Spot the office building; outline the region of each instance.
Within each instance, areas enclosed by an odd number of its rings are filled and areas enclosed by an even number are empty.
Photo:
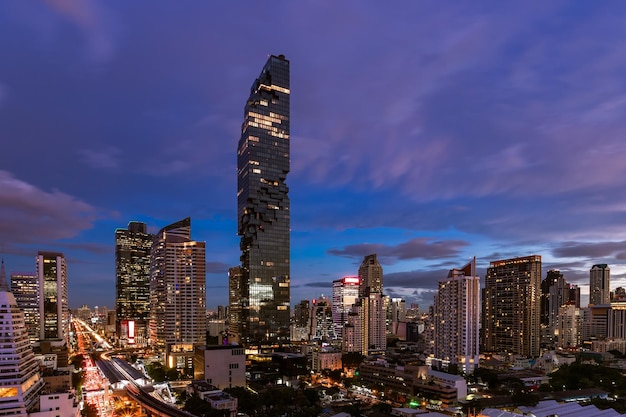
[[[434,361],[438,362],[440,368],[446,369],[452,364],[457,365],[460,370],[466,373],[472,373],[479,364],[479,338],[481,305],[480,300],[480,278],[475,275],[475,259],[462,268],[450,270],[446,279],[439,281],[438,292],[435,296],[434,307]]]
[[[228,336],[230,341],[239,343],[241,331],[240,328],[242,318],[241,314],[243,301],[242,285],[243,287],[241,267],[239,266],[229,268],[228,274],[229,290],[229,304],[228,309],[229,325]]]
[[[301,342],[308,341],[310,324],[310,305],[309,300],[302,300],[294,306],[294,311],[293,322],[291,328],[291,340],[294,342]]]
[[[352,306],[356,301],[359,296],[359,288],[360,280],[358,276],[347,276],[333,281],[332,304],[333,320],[335,328],[335,333],[339,339],[342,337],[342,331],[343,327],[347,322],[347,318]]]
[[[185,218],[160,230],[154,239],[150,259],[151,269],[150,286],[150,343],[159,350],[166,353],[166,366],[178,369],[192,367],[193,354],[195,346],[204,344],[206,340],[206,276],[205,243],[191,240],[191,218]]]
[[[68,289],[66,261],[62,253],[50,252],[39,252],[37,258],[37,272],[39,284],[39,296],[40,340],[59,341],[68,346],[69,324]]]
[[[400,333],[405,334],[405,330],[399,330],[405,328],[406,318],[406,301],[401,298],[393,298],[385,295],[386,324],[388,333],[398,336]]]
[[[590,270],[590,288],[589,305],[601,305],[610,303],[610,267],[606,264],[595,264]]]
[[[0,283],[0,343],[2,347],[0,351],[0,390],[1,394],[0,409],[0,416],[26,416],[30,412],[35,411],[39,405],[39,395],[45,383],[39,373],[39,363],[31,349],[28,332],[24,324],[24,317],[15,300],[14,296],[9,291],[4,270],[4,261],[2,261],[2,279]]]
[[[504,352],[532,357],[538,357],[540,353],[541,256],[533,255],[524,257],[494,261],[491,262],[486,274],[483,302],[482,324],[483,334],[483,350],[490,351]]]
[[[11,273],[11,290],[19,307],[23,312],[25,324],[29,337],[30,343],[36,343],[39,339],[40,335],[39,318],[39,282],[37,274],[33,273]]]
[[[148,338],[148,327],[150,304],[150,254],[153,236],[147,232],[147,224],[140,222],[129,222],[127,229],[118,228],[115,232],[116,291],[116,332],[122,346],[132,345],[143,346],[147,344]]]
[[[244,343],[275,342],[289,342],[290,304],[290,204],[286,180],[290,167],[290,110],[289,61],[282,55],[272,56],[268,59],[259,76],[254,82],[245,106],[244,116],[238,148],[238,232],[240,236],[241,262],[241,317],[238,325],[239,339]]]

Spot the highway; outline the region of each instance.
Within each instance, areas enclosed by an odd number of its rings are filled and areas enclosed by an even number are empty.
[[[128,395],[136,401],[151,414],[163,417],[196,417],[195,415],[182,410],[174,406],[164,402],[155,397],[150,393],[153,389],[151,384],[143,386],[136,381],[134,376],[126,369],[129,365],[119,358],[109,358],[103,354],[100,359],[96,361],[96,364],[109,379],[111,383],[121,382],[124,383]]]

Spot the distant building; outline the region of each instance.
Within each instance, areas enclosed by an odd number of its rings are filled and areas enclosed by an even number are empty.
[[[309,340],[322,341],[327,342],[336,339],[335,330],[333,319],[331,303],[327,297],[322,296],[319,298],[313,300],[311,308],[310,319],[310,323]]]
[[[147,224],[140,222],[129,222],[127,229],[118,228],[115,232],[116,292],[116,331],[122,346],[131,345],[145,346],[148,341],[148,326],[150,307],[150,253],[152,245],[153,236],[147,232]]]
[[[361,343],[364,354],[368,354],[376,352],[381,352],[386,350],[386,318],[385,301],[383,293],[383,269],[377,258],[377,254],[372,254],[364,257],[358,271],[360,281],[359,288],[359,303],[352,309],[362,315],[361,321],[363,328],[363,339]]]
[[[342,369],[342,351],[336,351],[333,349],[318,349],[312,353],[312,371],[319,372],[326,369],[329,370],[333,370]]]
[[[293,322],[291,330],[291,340],[295,342],[299,342],[308,341],[309,330],[310,326],[310,305],[309,300],[302,300],[294,306],[294,313]]]
[[[242,271],[241,266],[230,267],[228,273],[229,297],[228,317],[229,319],[229,341],[239,343],[240,341],[242,318],[242,310],[244,302],[244,296],[243,291],[244,285],[242,281]]]
[[[237,165],[238,233],[240,237],[241,261],[241,295],[237,297],[241,305],[240,320],[233,328],[239,333],[237,338],[246,344],[281,342],[289,342],[290,314],[290,204],[286,182],[290,167],[290,63],[283,55],[270,55],[259,76],[253,83],[245,105],[244,116],[237,152]]]
[[[446,279],[439,281],[438,292],[435,297],[434,308],[434,361],[439,363],[446,370],[450,364],[456,364],[465,373],[472,373],[479,364],[479,341],[480,319],[480,278],[475,274],[475,259],[462,268],[450,270]]]
[[[186,218],[161,229],[155,237],[151,252],[150,311],[150,341],[153,346],[166,354],[166,366],[178,369],[191,368],[195,345],[204,345],[206,338],[206,276],[205,243],[191,240],[191,218]]]
[[[337,337],[341,338],[343,327],[348,322],[347,318],[352,306],[356,301],[359,296],[359,292],[360,280],[358,276],[347,276],[333,281],[332,304],[333,320]]]
[[[40,334],[39,311],[39,280],[36,273],[11,273],[11,290],[20,309],[23,311],[25,323],[31,344],[35,343],[39,340]]]
[[[482,324],[483,336],[483,350],[503,352],[522,355],[529,357],[537,357],[540,353],[540,342],[541,256],[537,255],[501,260],[491,262],[486,274],[483,302]]]
[[[406,321],[406,301],[401,298],[394,298],[385,296],[386,324],[388,334],[389,333],[398,336],[398,326],[402,323],[403,325]]]
[[[39,283],[39,298],[40,340],[59,340],[68,345],[70,319],[68,303],[68,293],[67,270],[65,257],[62,253],[50,252],[39,252],[37,258],[37,272]]]
[[[203,380],[212,385],[220,389],[246,386],[246,359],[243,347],[239,345],[212,345],[208,346],[196,346],[194,356],[194,380]]]
[[[606,264],[595,264],[590,270],[590,289],[589,304],[593,305],[610,304],[610,267]]]

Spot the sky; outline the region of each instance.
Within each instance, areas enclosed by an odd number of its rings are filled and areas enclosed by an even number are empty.
[[[291,64],[291,171],[287,179],[291,204],[291,303],[331,294],[332,280],[355,274],[364,255],[376,252],[384,268],[384,293],[427,308],[447,270],[464,265],[475,255],[482,279],[490,261],[534,254],[542,255],[543,270],[559,269],[587,295],[590,267],[599,262],[611,266],[611,287],[626,286],[626,3],[617,2],[402,1],[283,1],[261,2],[53,0],[33,2],[6,0],[0,2],[0,247],[8,273],[34,271],[37,251],[61,251],[68,258],[69,306],[115,306],[114,230],[133,221],[145,221],[152,232],[190,215],[193,239],[207,242],[207,308],[227,304],[227,269],[239,263],[236,209],[236,149],[249,89],[270,54],[284,54]]]

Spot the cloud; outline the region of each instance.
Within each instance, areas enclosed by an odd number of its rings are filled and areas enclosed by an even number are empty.
[[[319,282],[308,282],[301,285],[299,286],[302,287],[323,288],[329,290],[332,288],[332,282],[328,281],[323,281]]]
[[[217,261],[210,261],[206,262],[206,272],[210,274],[224,274],[228,273],[229,267],[226,263],[221,262]]]
[[[422,259],[428,260],[452,257],[459,255],[461,249],[469,245],[469,243],[461,240],[436,240],[429,238],[415,238],[397,245],[375,244],[366,243],[346,246],[341,249],[330,249],[326,252],[332,255],[353,258],[361,258],[369,254],[376,253],[381,263],[391,264],[399,260]]]
[[[121,154],[121,150],[115,147],[111,147],[103,150],[86,149],[80,150],[77,153],[81,156],[83,160],[82,162],[91,167],[105,169],[115,169],[119,167],[119,155]]]
[[[81,29],[87,38],[88,48],[88,56],[95,62],[101,62],[109,60],[112,57],[115,50],[115,32],[111,24],[109,11],[104,8],[102,3],[96,0],[46,0],[45,3],[54,11]]]
[[[85,242],[83,243],[56,243],[54,245],[59,247],[73,250],[77,250],[89,252],[98,255],[108,255],[112,254],[114,249],[113,245],[109,245],[101,243],[93,242]]]
[[[99,217],[96,208],[70,195],[57,191],[47,192],[16,178],[9,172],[0,170],[0,218],[4,220],[0,221],[0,241],[14,244],[35,243],[47,243],[60,239],[75,237],[84,230],[92,228],[94,221]]]
[[[564,258],[572,258],[581,257],[591,259],[599,259],[618,255],[622,256],[626,248],[626,241],[606,242],[565,242],[552,250],[552,254],[557,257]]]

